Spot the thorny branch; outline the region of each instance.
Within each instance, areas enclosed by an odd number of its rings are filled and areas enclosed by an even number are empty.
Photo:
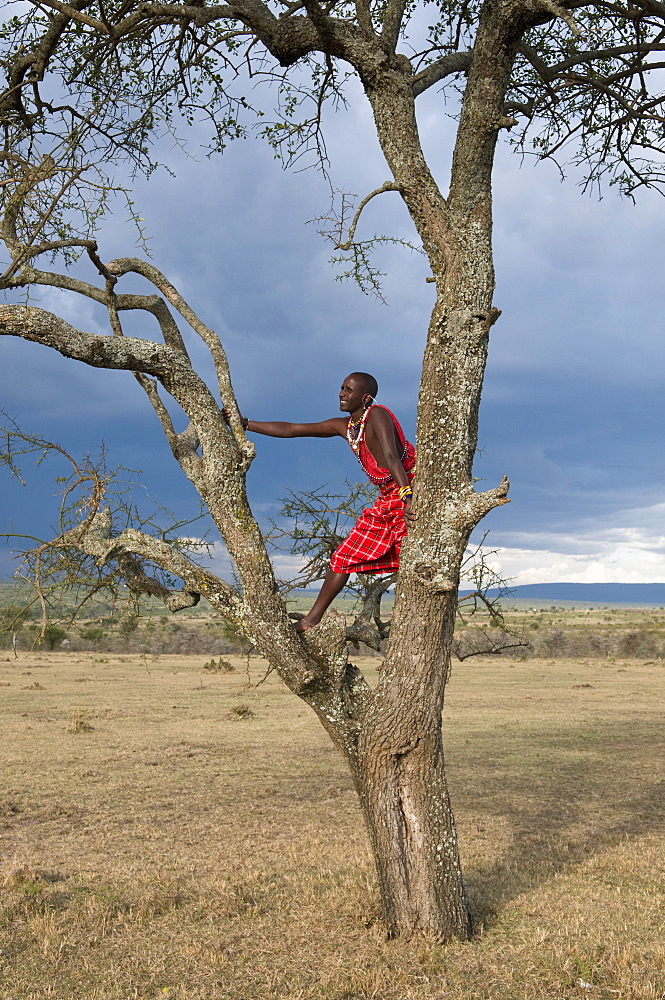
[[[380,194],[390,191],[399,191],[400,187],[394,182],[388,181],[369,194],[361,201],[355,213],[347,234],[347,239],[343,242],[337,242],[337,248],[345,251],[350,249],[354,241],[355,231],[362,212],[366,205],[375,197]],[[343,224],[342,217],[340,217],[340,228]]]
[[[381,301],[385,302],[382,292],[381,281],[384,275],[373,263],[371,257],[373,251],[380,245],[398,245],[415,252],[423,252],[422,248],[402,238],[383,235],[376,235],[365,240],[355,240],[355,233],[362,211],[375,196],[390,191],[400,191],[401,187],[397,183],[388,181],[365,197],[356,210],[350,223],[347,220],[357,196],[339,191],[341,201],[339,213],[332,206],[329,215],[316,218],[309,221],[326,225],[318,230],[319,234],[332,242],[335,247],[345,253],[350,252],[350,257],[332,257],[330,263],[350,265],[349,269],[336,277],[339,279],[352,277],[364,293],[371,292]]]
[[[141,516],[133,498],[134,484],[131,472],[128,480],[120,478],[120,470],[108,470],[104,449],[95,461],[89,455],[78,461],[62,447],[38,436],[23,433],[14,422],[7,418],[7,424],[1,431],[0,462],[22,481],[19,461],[30,455],[40,464],[50,455],[59,455],[70,466],[69,474],[56,477],[60,486],[59,533],[50,540],[33,540],[38,543],[22,551],[22,565],[16,574],[22,579],[29,578],[41,608],[42,632],[51,618],[64,591],[71,590],[78,594],[72,620],[91,598],[102,590],[117,596],[119,582],[122,578],[128,586],[128,595],[143,593],[158,597],[173,611],[197,604],[198,592],[190,586],[178,591],[148,569],[150,563],[170,576],[175,575],[191,583],[206,572],[187,557],[185,543],[192,551],[205,549],[205,542],[166,541],[166,534],[181,530],[188,524],[172,519],[168,530],[156,523],[154,514]],[[123,529],[112,539],[112,525],[119,520]],[[146,534],[144,528],[149,526],[162,538]],[[220,581],[221,589],[228,594],[232,589]],[[5,538],[26,538],[10,532]]]

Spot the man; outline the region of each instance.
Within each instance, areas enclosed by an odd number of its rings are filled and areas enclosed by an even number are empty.
[[[401,543],[414,516],[411,512],[413,471],[415,464],[415,449],[405,438],[399,423],[388,409],[374,402],[379,388],[374,377],[366,373],[354,372],[344,380],[339,393],[339,409],[349,417],[336,417],[317,423],[263,422],[242,418],[245,430],[274,437],[341,437],[347,440],[371,481],[380,487],[379,497],[370,508],[365,509],[352,531],[333,554],[328,572],[319,595],[311,610],[295,624],[295,630],[300,633],[318,625],[327,609],[346,584],[351,573],[390,573],[398,569]],[[224,409],[224,415],[228,423],[228,411]]]

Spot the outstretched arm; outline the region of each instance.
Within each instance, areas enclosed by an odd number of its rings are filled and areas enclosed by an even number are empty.
[[[337,436],[345,437],[347,426],[346,418],[335,417],[318,423],[297,423],[278,421],[269,421],[263,422],[242,418],[244,429],[248,431],[278,438],[317,437],[323,438]],[[222,411],[225,421],[229,423],[229,412],[225,407]]]

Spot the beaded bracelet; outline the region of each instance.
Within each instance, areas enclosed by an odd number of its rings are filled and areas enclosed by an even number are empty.
[[[248,430],[249,418],[246,418],[246,417],[242,419],[242,424],[243,428],[246,432],[247,428]]]
[[[408,486],[400,488],[398,492],[398,496],[400,500],[404,500],[405,498],[413,495],[412,487]]]

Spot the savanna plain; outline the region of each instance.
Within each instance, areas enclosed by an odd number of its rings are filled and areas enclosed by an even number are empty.
[[[514,659],[506,656],[473,658],[454,664],[444,715],[444,741],[463,864],[478,925],[474,940],[443,945],[428,940],[386,940],[380,923],[372,860],[350,776],[311,711],[292,695],[259,657],[232,655],[211,665],[206,656],[30,651],[0,651],[0,997],[4,1000],[263,1000],[523,1000],[583,997],[661,999],[665,994],[663,661],[631,657]],[[354,659],[375,684],[379,659]]]

